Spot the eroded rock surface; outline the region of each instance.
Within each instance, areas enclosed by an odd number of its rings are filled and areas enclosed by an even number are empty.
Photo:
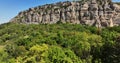
[[[109,2],[106,0],[100,0],[99,2],[95,0],[89,0],[91,1],[79,2],[68,2],[70,1],[63,2],[59,2],[55,4],[49,4],[41,6],[35,7],[36,8],[31,8],[28,10],[21,12],[14,18],[9,22],[13,22],[21,23],[32,24],[36,24],[40,23],[47,24],[45,23],[52,24],[59,22],[65,23],[82,24],[94,26],[101,27],[111,27],[116,25],[120,25],[120,6],[116,4],[111,3],[113,2]]]

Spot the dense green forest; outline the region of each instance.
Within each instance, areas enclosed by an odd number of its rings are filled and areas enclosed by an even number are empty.
[[[39,25],[33,24],[23,24],[11,23],[7,23],[5,24],[1,24],[0,27],[0,63],[119,63],[120,61],[120,26],[116,26],[111,28],[105,28],[99,29],[95,27],[85,25],[75,24],[60,24],[62,23],[56,24],[37,24]]]

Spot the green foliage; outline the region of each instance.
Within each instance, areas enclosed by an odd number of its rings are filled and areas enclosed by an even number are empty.
[[[119,5],[120,5],[120,2],[114,2]]]
[[[119,60],[120,54],[119,56],[120,43],[119,45],[120,40],[119,35],[120,37],[120,26],[108,28],[103,28],[98,34],[98,29],[95,27],[85,25],[73,24],[68,24],[70,23],[64,24],[60,23],[56,24],[37,24],[39,25],[33,24],[23,24],[11,23],[7,23],[5,24],[0,25],[0,63],[119,63],[120,58]]]
[[[5,50],[1,48],[3,48],[2,46],[0,49],[0,63],[4,63],[8,60],[6,60],[8,55],[7,52],[3,51]]]

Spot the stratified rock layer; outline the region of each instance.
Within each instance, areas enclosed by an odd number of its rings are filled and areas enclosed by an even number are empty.
[[[99,0],[99,2],[95,0],[90,0],[92,1],[80,2],[68,2],[70,1],[64,2],[59,2],[55,4],[48,4],[43,6],[39,6],[34,8],[30,8],[30,9],[19,13],[16,17],[11,20],[11,22],[23,23],[30,24],[36,24],[41,23],[45,24],[49,23],[47,24],[52,24],[60,22],[64,23],[81,24],[89,25],[93,26],[102,27],[111,27],[115,25],[120,25],[120,6],[107,1],[108,0],[103,0],[103,1],[101,0],[101,3]]]

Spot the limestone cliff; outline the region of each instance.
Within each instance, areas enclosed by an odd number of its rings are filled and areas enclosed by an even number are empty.
[[[59,22],[66,23],[78,24],[82,24],[94,26],[101,27],[111,27],[115,25],[120,25],[120,6],[111,2],[109,2],[106,0],[102,0],[98,1],[94,0],[88,0],[90,1],[78,2],[80,1],[74,2],[70,2],[68,1],[64,2],[60,2],[53,4],[47,4],[42,6],[34,7],[36,8],[31,8],[25,11],[21,12],[14,18],[9,22],[13,22],[21,23],[32,24],[36,24],[40,23],[47,24],[45,23],[52,24]]]

